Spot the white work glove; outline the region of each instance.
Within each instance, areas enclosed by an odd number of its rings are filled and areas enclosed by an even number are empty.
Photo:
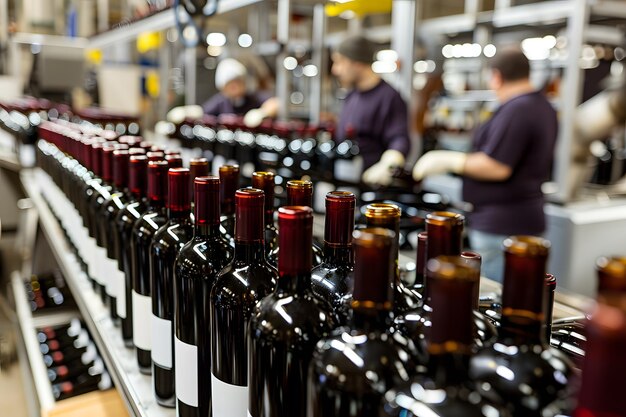
[[[382,155],[379,161],[364,172],[362,176],[362,181],[369,185],[375,185],[388,186],[392,181],[393,168],[402,167],[405,162],[405,158],[403,154],[396,150],[387,150]]]
[[[263,121],[268,116],[264,110],[260,108],[250,110],[245,114],[244,119],[244,123],[247,127],[251,128],[255,128],[259,126]]]
[[[182,123],[186,118],[199,119],[205,114],[201,106],[197,105],[188,105],[186,106],[182,106],[176,107],[172,109],[167,113],[166,118],[167,121],[177,124]]]
[[[435,150],[426,153],[419,159],[413,169],[412,174],[415,181],[421,181],[424,177],[439,174],[450,173],[462,174],[464,170],[467,154],[455,151]]]

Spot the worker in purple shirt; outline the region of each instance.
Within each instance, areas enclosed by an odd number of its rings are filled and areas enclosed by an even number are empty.
[[[509,235],[542,235],[545,231],[544,199],[541,186],[550,176],[558,128],[556,112],[543,94],[535,90],[529,79],[530,70],[529,61],[519,49],[508,48],[498,52],[490,61],[491,75],[490,83],[501,105],[492,117],[475,132],[472,152],[466,153],[439,150],[428,152],[417,161],[413,171],[413,178],[418,181],[429,175],[452,172],[463,176],[463,199],[473,205],[473,210],[468,215],[469,237],[471,247],[482,255],[484,276],[500,281],[502,280],[504,265],[502,243]]]
[[[342,86],[351,90],[345,100],[339,120],[336,140],[340,142],[346,139],[347,132],[352,132],[359,146],[364,165],[362,179],[366,183],[373,185],[387,185],[391,184],[393,168],[404,167],[406,157],[411,147],[408,129],[408,113],[406,104],[398,92],[372,71],[372,62],[377,49],[375,44],[364,37],[357,36],[345,39],[332,54],[332,74],[337,77]]]
[[[221,90],[202,105],[204,113],[211,115],[218,116],[222,114],[232,114],[245,116],[245,121],[247,125],[258,125],[266,117],[275,117],[278,111],[278,103],[277,99],[266,94],[256,93],[251,93],[247,91],[246,80],[248,74],[245,66],[237,60],[232,58],[227,58],[220,61],[216,69],[215,78],[216,89]]]

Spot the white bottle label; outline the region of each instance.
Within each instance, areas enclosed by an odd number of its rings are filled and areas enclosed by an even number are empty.
[[[116,297],[117,305],[117,312],[119,316],[123,319],[127,318],[126,306],[126,278],[125,273],[119,270],[116,262],[115,269],[116,273],[113,277],[117,282],[116,286],[117,290],[117,299]]]
[[[198,407],[198,373],[197,346],[180,341],[175,335],[174,339],[175,359],[175,389],[177,399],[186,404],[192,407]],[[222,416],[218,413],[215,413],[216,416]]]
[[[246,386],[231,385],[222,381],[211,373],[212,403],[213,415],[223,417],[240,417],[245,415],[247,411],[248,401],[248,387]]]
[[[150,350],[151,344],[151,297],[141,295],[132,290],[133,331],[133,342],[136,347],[145,350]]]
[[[172,322],[168,320],[163,319],[152,314],[151,317],[151,332],[152,336],[151,347],[151,357],[153,362],[163,368],[170,369],[172,368]]]

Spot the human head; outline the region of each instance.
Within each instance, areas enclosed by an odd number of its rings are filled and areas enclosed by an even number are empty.
[[[341,85],[348,88],[352,88],[365,76],[372,73],[371,66],[377,48],[375,44],[367,38],[360,36],[354,36],[346,39],[341,42],[333,53],[332,56],[333,63],[331,71],[334,76],[337,77]]]
[[[508,47],[498,51],[496,55],[489,60],[489,66],[491,70],[490,88],[496,91],[500,90],[504,86],[519,82],[528,82],[530,74],[530,66],[529,61],[520,48],[512,47]]]
[[[215,85],[221,92],[225,96],[229,99],[234,100],[241,98],[246,94],[246,78],[247,72],[245,66],[235,59],[230,58],[226,58],[219,63],[216,69],[215,78]]]

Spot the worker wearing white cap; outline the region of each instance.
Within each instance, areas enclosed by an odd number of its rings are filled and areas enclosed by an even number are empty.
[[[249,93],[246,88],[246,83],[247,71],[245,66],[240,62],[232,58],[226,58],[218,64],[215,75],[215,85],[221,91],[202,105],[204,113],[217,116],[221,114],[227,114],[246,115],[246,124],[251,125],[258,125],[264,117],[271,117],[276,115],[278,108],[276,99],[267,97],[257,93]]]
[[[278,112],[278,99],[257,93],[249,93],[246,88],[247,71],[245,66],[237,60],[232,58],[225,58],[217,65],[215,76],[215,84],[219,92],[212,97],[201,106],[195,105],[176,107],[168,113],[167,120],[174,123],[180,123],[186,118],[194,118],[198,119],[204,114],[217,116],[225,114],[245,115],[244,122],[250,127],[257,127],[265,117],[274,117]]]

